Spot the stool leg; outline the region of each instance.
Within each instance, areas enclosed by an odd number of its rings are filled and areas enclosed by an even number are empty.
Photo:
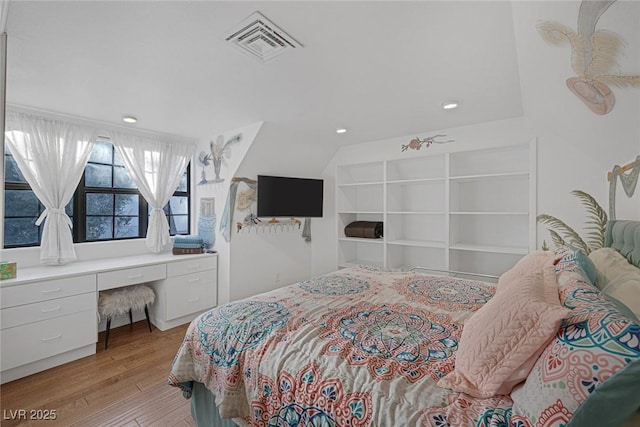
[[[129,313],[130,322],[131,326],[133,324],[132,315],[132,311],[130,308]]]
[[[144,310],[148,326],[150,332],[152,332],[152,329],[149,316],[148,309],[147,305],[145,305]]]
[[[105,350],[107,349],[109,337],[111,321],[111,318],[109,317],[108,316],[106,324],[105,339]]]

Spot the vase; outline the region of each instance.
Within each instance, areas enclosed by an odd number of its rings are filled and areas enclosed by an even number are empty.
[[[215,244],[215,234],[216,216],[204,216],[200,215],[198,223],[198,235],[202,238],[205,249],[211,249]]]
[[[202,198],[200,201],[200,213],[197,226],[198,230],[198,235],[202,238],[205,249],[211,249],[215,244],[215,235],[216,217],[214,208],[215,198]]]
[[[222,159],[220,158],[214,158],[213,162],[215,174],[215,181],[213,182],[220,182],[224,181],[224,179],[220,177],[221,167],[221,163]]]

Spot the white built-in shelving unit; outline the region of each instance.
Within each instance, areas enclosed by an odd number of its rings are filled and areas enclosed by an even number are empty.
[[[382,162],[368,163],[338,168],[337,203],[339,207],[337,220],[339,231],[338,235],[339,253],[339,264],[344,267],[353,264],[363,264],[383,267],[385,256],[384,239],[365,239],[345,237],[344,228],[353,221],[384,221],[384,193],[385,189],[384,176],[384,170]]]
[[[407,158],[338,166],[336,191],[338,239],[338,267],[344,267],[355,264],[361,264],[393,268],[407,268],[415,266],[493,275],[499,275],[513,265],[522,256],[535,248],[536,184],[536,142],[524,144]],[[344,235],[344,228],[353,221],[383,221],[385,237],[378,239],[349,238]]]

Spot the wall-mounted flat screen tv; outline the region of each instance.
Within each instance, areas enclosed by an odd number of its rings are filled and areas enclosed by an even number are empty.
[[[258,175],[257,194],[257,217],[323,217],[323,179],[313,179]]]

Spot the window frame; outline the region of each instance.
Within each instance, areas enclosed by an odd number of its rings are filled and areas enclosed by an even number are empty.
[[[86,185],[86,167],[72,197],[73,209],[72,221],[73,225],[72,234],[74,244],[79,243],[88,243],[122,241],[146,238],[149,214],[149,205],[137,188],[127,188],[113,187],[116,167],[124,167],[114,163],[115,155],[115,148],[111,142],[107,140],[100,139],[95,142],[105,142],[112,145],[112,164],[97,162],[87,162],[102,165],[107,165],[111,166],[112,187],[98,187]],[[115,237],[115,222],[118,215],[115,215],[115,202],[114,204],[112,238],[87,240],[86,231],[87,216],[86,211],[86,196],[91,193],[114,195],[114,202],[116,195],[138,195],[138,236],[120,237]],[[187,235],[191,232],[192,215],[191,200],[191,162],[190,160],[185,171],[186,179],[186,191],[175,191],[171,197],[187,197]],[[33,191],[27,182],[9,182],[3,176],[5,195],[7,190],[22,190]],[[42,224],[38,228],[38,242],[34,244],[7,245],[3,241],[3,249],[27,248],[40,246],[42,235]],[[162,209],[170,225],[172,213],[169,200],[167,209]],[[44,209],[43,204],[38,199],[38,211],[36,219]],[[6,165],[6,156],[14,157],[12,153],[7,150],[3,154],[3,161]],[[5,222],[6,214],[6,208],[3,214],[3,228]],[[170,233],[173,237],[179,232]],[[14,216],[9,218],[23,218]],[[176,214],[181,216],[186,214]]]
[[[19,191],[28,191],[33,193],[33,191],[27,182],[9,182],[5,181],[4,184],[3,196],[6,202],[6,195],[8,190]],[[7,245],[3,244],[3,248],[6,249],[30,247],[39,246],[42,238],[42,230],[41,225],[37,227],[38,240],[35,244],[27,243],[29,244]],[[10,216],[7,218],[16,219],[32,219],[37,220],[45,208],[38,198],[34,194],[38,207],[35,217],[31,215],[14,216]],[[3,236],[4,234],[4,229],[6,222],[7,214],[6,203],[3,213]],[[4,239],[6,242],[6,235]]]
[[[171,207],[171,198],[176,197],[187,197],[187,226],[186,235],[191,233],[192,206],[191,199],[191,161],[189,161],[185,170],[186,180],[186,191],[180,191],[176,189],[167,203],[168,207],[168,212],[163,210],[164,212],[170,227],[170,235],[173,236],[180,233],[171,234],[171,216],[182,216],[185,214],[172,214]],[[141,199],[144,200],[144,199],[141,195]],[[148,214],[146,218],[148,219]]]

